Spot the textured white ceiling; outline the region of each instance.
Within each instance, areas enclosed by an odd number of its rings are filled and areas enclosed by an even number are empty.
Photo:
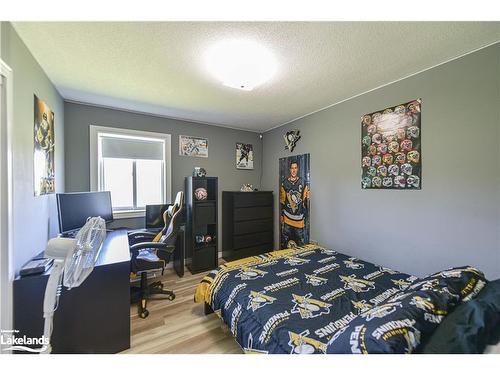
[[[360,93],[403,77],[496,41],[500,40],[500,22],[245,22],[71,22],[63,23],[17,22],[13,24],[22,39],[65,99],[134,110],[189,120],[209,123],[255,131],[264,131]],[[259,41],[274,52],[279,64],[278,72],[273,80],[249,92],[232,89],[224,86],[212,78],[205,68],[202,57],[208,45],[222,39],[236,37],[249,38]]]

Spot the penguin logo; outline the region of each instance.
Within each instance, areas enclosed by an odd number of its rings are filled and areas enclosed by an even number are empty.
[[[323,254],[330,255],[336,255],[337,253],[336,251],[329,249],[321,249],[321,253]]]
[[[392,282],[402,290],[409,286],[411,283],[403,279],[395,280],[396,279],[391,279]]]
[[[311,275],[305,274],[306,278],[308,284],[310,284],[314,286],[318,286],[323,285],[327,283],[328,279],[316,276],[317,275]]]
[[[412,305],[422,310],[431,312],[435,310],[435,306],[434,305],[430,300],[431,299],[424,298],[420,296],[414,296],[410,302],[410,305]]]
[[[263,277],[268,272],[257,269],[248,267],[242,267],[239,272],[235,277],[239,278],[242,280],[251,280]]]
[[[367,290],[375,289],[374,282],[366,280],[361,279],[357,279],[355,275],[345,276],[341,275],[340,278],[344,283],[344,288],[346,289],[350,289],[357,293],[364,292],[369,291]]]
[[[288,331],[290,340],[289,340],[288,344],[292,349],[290,354],[312,354],[318,351],[322,353],[326,353],[327,345],[323,343],[312,338],[308,337],[310,333],[308,329],[299,334]]]
[[[360,263],[357,263],[353,261],[357,258],[349,258],[349,260],[345,260],[344,263],[347,268],[354,269],[360,269],[364,268],[364,264]]]
[[[289,256],[285,258],[287,259],[284,263],[289,265],[292,266],[296,266],[304,264],[309,263],[310,260],[308,259],[304,259],[297,257],[293,256]]]
[[[398,273],[398,272],[386,267],[380,266],[379,269],[382,273],[383,272],[390,274],[394,274]]]
[[[360,313],[372,307],[373,306],[365,301],[367,300],[361,300],[359,301],[352,301],[350,302],[354,305],[352,306],[358,310],[358,313]]]
[[[291,311],[293,313],[299,313],[302,319],[307,319],[316,317],[325,314],[329,314],[330,310],[331,304],[321,301],[310,298],[313,294],[309,293],[303,296],[292,294],[293,299],[292,300],[295,304]]]
[[[254,312],[258,309],[266,305],[271,304],[277,299],[259,292],[251,291],[249,295],[249,300],[247,308],[247,310],[252,309]]]
[[[395,311],[397,307],[402,307],[402,306],[401,302],[392,302],[394,303],[389,303],[377,306],[374,307],[360,315],[367,320],[367,322],[375,318],[382,318],[394,312]]]
[[[389,299],[388,298],[388,302],[394,302],[402,300],[411,294],[410,292],[405,292],[407,293],[399,293],[393,297]]]

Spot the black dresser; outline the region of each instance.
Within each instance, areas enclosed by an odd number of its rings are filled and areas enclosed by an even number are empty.
[[[222,255],[224,259],[228,261],[264,253],[272,250],[274,246],[273,191],[267,191],[245,192],[233,191],[222,191],[222,231],[223,235],[222,242]]]

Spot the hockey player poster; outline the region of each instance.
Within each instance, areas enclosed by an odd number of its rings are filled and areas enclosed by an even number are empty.
[[[280,191],[279,195],[280,209],[280,248],[288,248],[295,245],[300,246],[309,243],[310,235],[310,154],[303,154],[279,159],[280,182]]]
[[[246,169],[250,170],[254,169],[253,162],[253,144],[236,143],[236,169]]]
[[[54,193],[55,189],[54,149],[55,142],[54,135],[54,112],[49,108],[45,102],[34,95],[34,185],[34,195],[36,196]]]

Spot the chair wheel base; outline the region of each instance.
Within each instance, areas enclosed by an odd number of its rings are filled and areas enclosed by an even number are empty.
[[[139,317],[143,319],[147,318],[149,315],[149,311],[146,309],[143,310],[139,312]]]

